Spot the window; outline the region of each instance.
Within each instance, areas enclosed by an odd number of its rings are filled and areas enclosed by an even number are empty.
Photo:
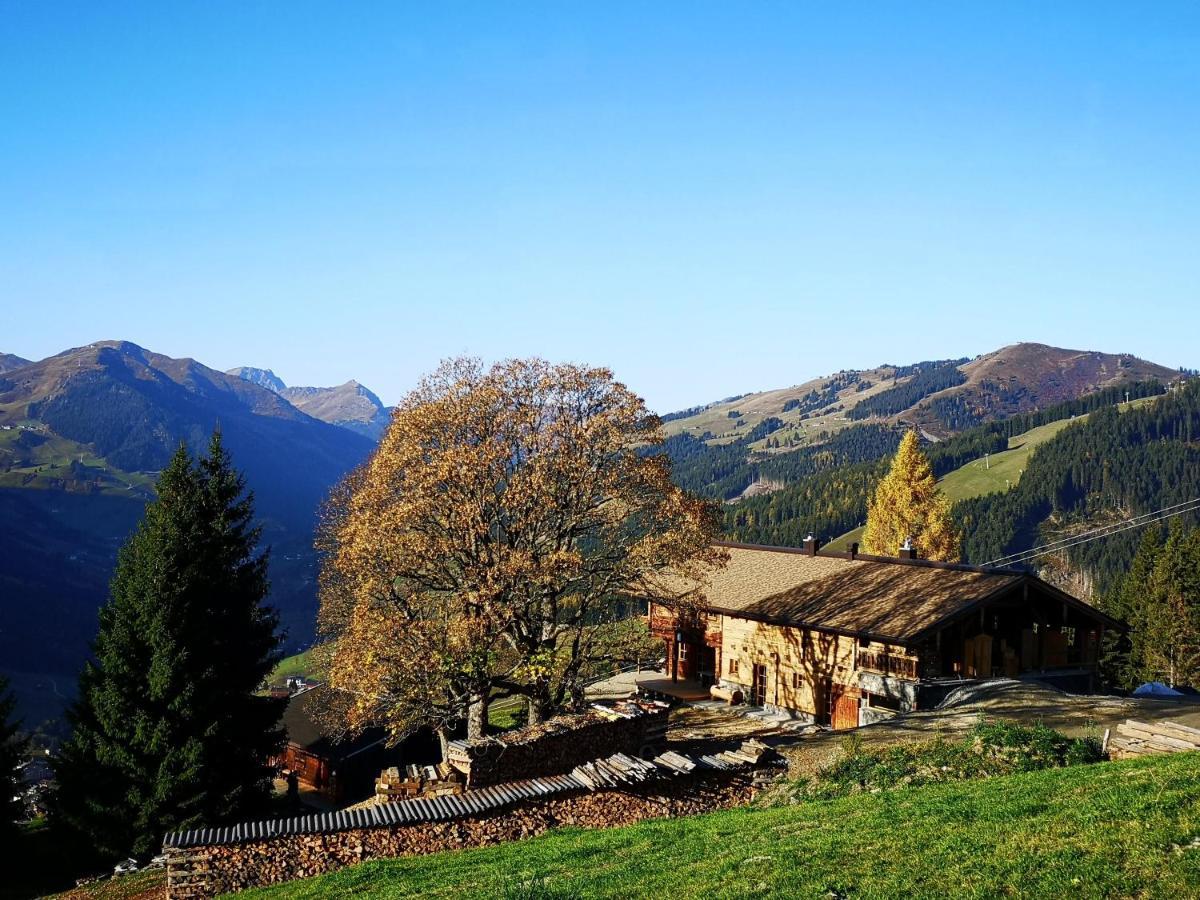
[[[738,659],[729,659],[728,671],[730,675],[734,675],[738,674]]]
[[[864,695],[868,701],[866,705],[872,708],[878,708],[896,711],[902,711],[903,707],[900,698],[882,694],[866,692]]]
[[[791,677],[791,685],[793,689],[800,689],[804,683],[800,672],[792,672]]]
[[[688,643],[679,643],[678,657],[680,661],[684,661],[688,659],[689,645]]]
[[[1076,629],[1072,627],[1062,626],[1061,631],[1065,636],[1067,647],[1074,647],[1076,638]]]
[[[865,637],[859,637],[858,642],[858,646],[864,649],[869,648],[871,642],[869,638]]]

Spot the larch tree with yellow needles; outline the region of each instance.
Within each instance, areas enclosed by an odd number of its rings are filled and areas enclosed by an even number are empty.
[[[585,679],[622,652],[613,635],[638,635],[637,628],[610,628],[631,596],[687,603],[677,587],[726,556],[711,544],[719,529],[719,510],[672,484],[666,456],[648,451],[663,441],[660,421],[606,369],[515,359],[486,368],[476,360],[460,359],[444,363],[396,407],[391,425],[371,459],[340,486],[327,509],[320,540],[323,557],[319,624],[329,661],[330,685],[343,699],[345,724],[352,729],[383,723],[395,740],[425,725],[444,733],[456,721],[467,718],[469,738],[482,736],[488,701],[507,694],[526,697],[531,723],[582,702]]]
[[[910,542],[924,558],[939,561],[957,562],[960,558],[961,537],[951,519],[948,501],[938,488],[928,459],[919,447],[917,432],[911,429],[901,441],[888,473],[880,482],[869,504],[867,523],[863,536],[863,552],[884,556],[896,556],[901,547]]]

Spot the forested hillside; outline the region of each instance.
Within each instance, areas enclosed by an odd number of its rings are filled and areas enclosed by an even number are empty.
[[[986,455],[1008,450],[1010,439],[1049,423],[1080,419],[1033,451],[1023,475],[1011,491],[966,500],[954,507],[954,516],[965,532],[964,559],[979,564],[1032,546],[1067,529],[1127,516],[1200,495],[1200,450],[1193,446],[1200,383],[1193,383],[1157,400],[1118,413],[1118,404],[1165,394],[1164,384],[1154,380],[1122,384],[1038,410],[983,424],[924,448],[938,478]],[[865,423],[826,436],[823,443],[784,453],[754,452],[744,440],[712,447],[686,434],[670,438],[664,448],[673,460],[677,482],[709,496],[730,501],[756,481],[768,481],[778,489],[726,503],[725,531],[733,540],[798,546],[810,533],[827,541],[864,523],[869,495],[885,471],[904,428]],[[1073,551],[1069,562],[1085,570],[1096,587],[1106,590],[1132,557],[1139,536],[1132,532],[1082,546]]]
[[[988,495],[956,504],[955,514],[965,528],[964,556],[973,562],[986,562],[1097,523],[1125,519],[1200,496],[1200,383],[1194,380],[1149,404],[1121,412],[1111,407],[1094,411],[1085,422],[1067,429],[1033,453],[1018,485],[1008,493]],[[1096,591],[1105,593],[1129,566],[1141,536],[1136,529],[1082,545],[1066,552],[1071,563],[1091,575]]]

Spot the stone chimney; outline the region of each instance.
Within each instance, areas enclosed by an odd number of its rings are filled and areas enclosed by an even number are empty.
[[[898,557],[905,560],[913,560],[917,559],[917,551],[913,546],[910,538],[906,538],[903,544],[899,550]]]
[[[816,556],[821,544],[811,533],[805,538],[803,545],[804,549],[809,556]]]

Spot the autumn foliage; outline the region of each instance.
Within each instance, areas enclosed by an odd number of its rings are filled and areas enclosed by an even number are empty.
[[[867,524],[863,536],[863,552],[894,557],[907,540],[926,558],[939,561],[957,562],[960,558],[961,539],[951,520],[948,501],[939,490],[929,461],[920,449],[916,431],[909,431],[902,440],[886,476],[881,480],[869,505]]]
[[[614,623],[631,595],[670,599],[675,577],[721,561],[722,552],[710,546],[719,526],[715,508],[672,484],[666,457],[645,451],[662,441],[659,421],[608,370],[530,360],[507,361],[487,369],[475,360],[453,360],[426,379],[396,408],[392,424],[372,458],[340,485],[323,524],[320,627],[328,642],[331,684],[345,700],[344,719],[349,728],[384,723],[396,739],[423,725],[443,730],[467,716],[472,736],[481,733],[487,700],[504,695],[525,696],[532,721],[581,701],[584,679],[621,655],[624,638],[637,639],[638,631]]]

